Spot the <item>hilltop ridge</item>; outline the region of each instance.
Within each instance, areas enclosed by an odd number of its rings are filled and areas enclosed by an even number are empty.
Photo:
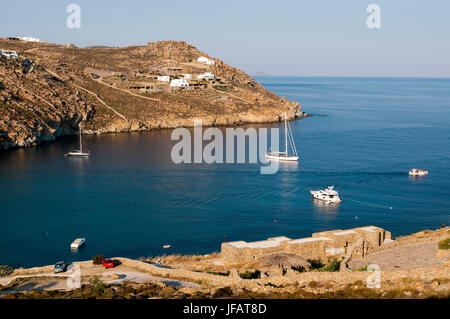
[[[29,146],[64,135],[76,133],[80,123],[85,134],[98,134],[108,132],[121,132],[193,126],[194,119],[202,120],[204,126],[227,125],[239,125],[245,123],[258,123],[279,121],[286,111],[290,119],[302,116],[301,106],[267,90],[246,73],[200,51],[184,41],[167,41],[149,42],[146,46],[77,48],[73,45],[61,45],[49,43],[37,43],[0,39],[0,50],[15,50],[19,55],[19,59],[0,57],[0,149]],[[204,57],[204,61],[198,61],[198,57]]]

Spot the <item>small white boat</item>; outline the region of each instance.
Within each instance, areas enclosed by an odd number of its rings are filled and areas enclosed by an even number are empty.
[[[89,150],[86,154],[86,152],[83,152],[82,145],[81,131],[81,127],[80,125],[79,132],[79,137],[80,149],[78,150],[71,151],[65,154],[64,156],[67,157],[89,157],[90,153]]]
[[[409,175],[414,176],[423,176],[428,174],[428,170],[423,170],[414,168],[409,171]]]
[[[163,245],[163,248],[166,249],[171,248],[171,245]]]
[[[73,150],[75,151],[71,151],[65,154],[66,157],[89,157],[90,153],[90,152],[85,153],[77,150]]]
[[[336,190],[334,190],[334,186],[330,186],[326,189],[313,191],[312,189],[310,192],[315,199],[321,200],[328,203],[340,203],[341,201]]]
[[[70,245],[71,249],[76,249],[80,248],[85,244],[86,240],[85,238],[79,238],[75,239]]]
[[[298,156],[293,137],[290,127],[287,121],[287,116],[285,112],[285,152],[270,152],[265,154],[265,157],[270,160],[287,161],[298,161],[299,157]],[[288,150],[288,143],[291,147],[293,155],[289,155]]]

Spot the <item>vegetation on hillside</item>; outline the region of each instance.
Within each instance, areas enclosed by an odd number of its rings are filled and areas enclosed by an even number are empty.
[[[450,238],[448,238],[444,240],[438,242],[438,248],[443,250],[447,250],[450,249]]]

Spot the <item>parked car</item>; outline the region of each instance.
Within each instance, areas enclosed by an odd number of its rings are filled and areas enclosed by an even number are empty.
[[[111,268],[115,267],[115,263],[114,260],[110,259],[105,259],[103,262],[103,266],[106,268]]]
[[[54,273],[59,273],[66,272],[69,264],[64,262],[65,261],[60,261],[56,263],[54,267]]]
[[[18,53],[17,55],[16,51],[10,51],[0,50],[1,53],[0,54],[8,59],[13,58],[17,59],[18,57]]]

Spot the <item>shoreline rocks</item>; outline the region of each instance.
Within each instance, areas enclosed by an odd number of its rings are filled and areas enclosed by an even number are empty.
[[[82,48],[46,43],[34,44],[8,41],[0,38],[0,46],[19,52],[19,59],[0,59],[0,150],[32,146],[64,136],[78,133],[78,127],[81,123],[85,134],[100,134],[114,132],[128,132],[193,126],[193,120],[203,120],[203,126],[236,126],[255,123],[271,123],[283,120],[285,111],[290,119],[309,116],[301,111],[301,105],[270,92],[241,70],[234,68],[215,58],[215,65],[209,66],[196,62],[198,57],[208,55],[193,46],[181,41],[161,41],[143,46],[132,46],[125,48],[110,48],[100,47]],[[138,92],[132,88],[135,84],[146,80],[148,88],[161,84],[151,82],[155,74],[173,71],[165,66],[169,62],[184,73],[198,74],[207,71],[215,74],[213,79],[205,80],[191,90],[172,90],[169,86],[158,92]],[[93,78],[88,70],[94,70],[98,76]]]

